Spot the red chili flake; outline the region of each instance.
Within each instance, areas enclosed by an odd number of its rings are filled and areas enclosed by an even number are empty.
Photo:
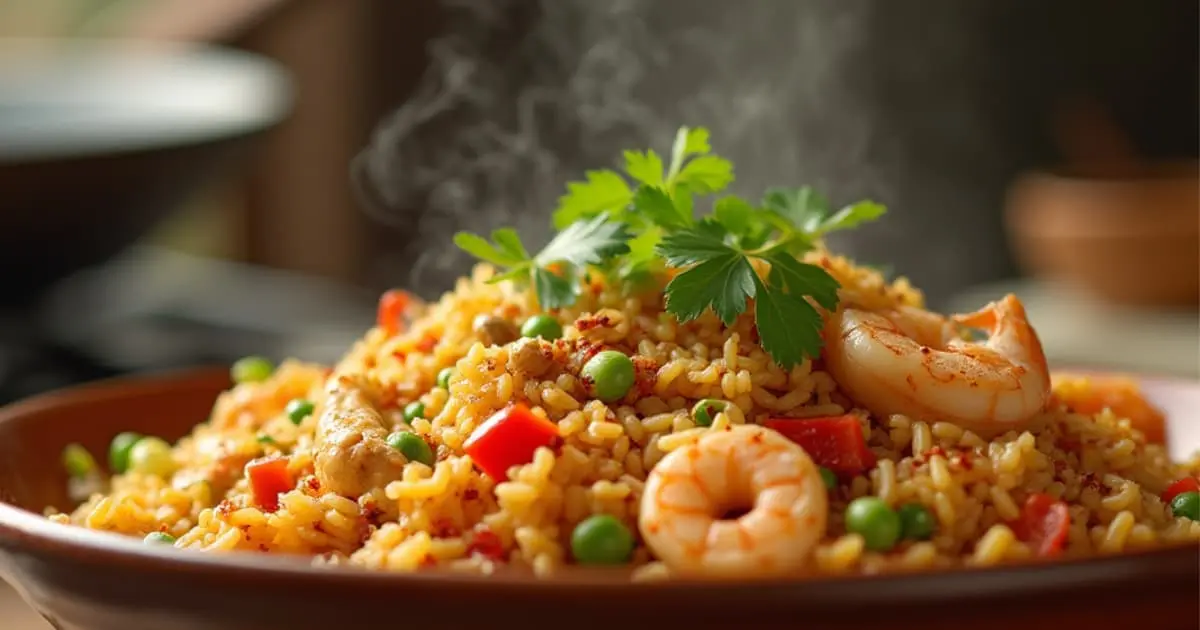
[[[397,350],[392,353],[393,357],[402,362],[407,358],[407,352],[403,350]]]
[[[437,565],[437,561],[435,557],[430,554],[426,554],[418,564],[418,568],[429,568],[433,567]]]
[[[444,518],[439,518],[434,521],[431,534],[437,538],[445,538],[454,536],[459,533],[459,529],[451,520]]]
[[[638,389],[639,393],[644,396],[651,394],[657,381],[657,375],[658,365],[654,360],[647,357],[639,356],[634,356],[633,361],[635,369],[635,385]]]
[[[930,458],[936,455],[945,457],[945,451],[939,446],[935,446],[929,449],[928,449],[922,453],[923,457]]]
[[[363,511],[363,518],[372,523],[376,521],[379,517],[383,515],[383,510],[373,501],[365,502],[362,507]]]
[[[479,494],[477,489],[473,488],[468,488],[463,491],[463,500],[473,500],[478,498]]]
[[[973,468],[973,464],[969,456],[960,453],[951,459],[951,464],[955,465],[965,470],[970,470]]]
[[[470,555],[478,554],[493,561],[498,561],[503,560],[505,555],[503,545],[498,535],[493,532],[485,525],[480,524],[475,527],[472,533],[470,542],[467,548],[467,554]]]
[[[581,332],[600,327],[611,327],[612,323],[611,318],[606,315],[593,315],[578,318],[575,323],[576,328]]]
[[[223,499],[216,508],[217,514],[223,517],[227,517],[236,509],[232,502],[227,499]]]
[[[760,336],[759,331],[756,325],[752,325],[750,330],[749,337],[752,343],[758,344],[760,340]]]

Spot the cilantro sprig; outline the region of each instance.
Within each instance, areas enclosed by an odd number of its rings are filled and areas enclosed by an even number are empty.
[[[580,278],[592,268],[632,283],[636,277],[671,267],[678,271],[666,287],[666,309],[681,322],[691,321],[711,309],[724,324],[731,325],[754,301],[754,318],[763,349],[782,367],[789,368],[820,351],[822,318],[816,306],[829,310],[837,308],[839,283],[821,267],[802,262],[798,257],[819,246],[826,234],[858,227],[885,214],[884,206],[866,200],[834,210],[829,201],[810,187],[768,189],[756,203],[734,195],[717,196],[735,180],[732,162],[712,153],[707,129],[683,127],[677,134],[667,161],[652,149],[625,151],[622,170],[588,170],[583,181],[569,183],[552,217],[558,233],[540,253],[531,257],[515,232],[507,228],[494,231],[490,241],[471,233],[459,233],[454,240],[464,250],[507,271],[492,279],[531,283],[543,309],[573,305],[580,291]]]
[[[462,231],[454,236],[455,244],[472,255],[507,270],[488,281],[493,283],[508,280],[533,283],[541,308],[552,309],[568,306],[574,303],[580,291],[579,277],[587,266],[594,265],[630,251],[628,242],[632,238],[623,223],[610,221],[606,214],[599,214],[592,218],[576,222],[560,232],[536,255],[530,256],[517,233],[508,227],[492,231],[491,242],[475,234]]]

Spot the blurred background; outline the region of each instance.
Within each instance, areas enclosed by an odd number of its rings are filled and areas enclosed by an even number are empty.
[[[611,162],[625,147],[665,149],[680,124],[709,126],[715,148],[737,165],[736,191],[753,195],[767,186],[813,184],[838,203],[871,197],[892,209],[886,220],[838,239],[836,248],[914,280],[936,308],[966,310],[1011,289],[1027,301],[1052,358],[1059,363],[1200,377],[1198,151],[1197,3],[1193,1],[961,1],[713,0],[342,0],[6,0],[0,4],[0,246],[0,403],[85,379],[235,359],[249,353],[331,361],[374,320],[375,298],[383,288],[402,285],[434,298],[470,263],[448,244],[454,230],[516,225],[536,244],[547,237],[549,213],[566,180]]]

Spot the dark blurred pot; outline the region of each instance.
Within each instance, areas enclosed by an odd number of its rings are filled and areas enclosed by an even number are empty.
[[[236,166],[255,137],[281,120],[286,113],[289,92],[285,75],[273,62],[248,54],[208,47],[113,41],[0,40],[0,259],[4,291],[0,293],[0,306],[24,303],[58,279],[78,269],[104,261],[136,240],[218,173]]]

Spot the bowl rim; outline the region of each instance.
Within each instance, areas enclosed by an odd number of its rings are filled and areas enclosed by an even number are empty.
[[[100,119],[85,119],[72,116],[56,120],[50,133],[15,116],[15,122],[1,126],[5,141],[0,147],[0,164],[29,164],[152,151],[206,144],[260,133],[282,122],[291,112],[295,99],[293,79],[285,67],[267,56],[215,43],[108,38],[4,37],[0,39],[0,106],[34,108],[55,107],[69,112],[95,110]],[[54,71],[49,73],[26,60],[42,61]],[[105,69],[102,75],[88,74],[97,68]],[[98,90],[102,82],[114,84]]]
[[[11,554],[35,556],[73,564],[99,565],[109,569],[187,579],[219,577],[231,587],[268,580],[289,582],[302,581],[313,586],[392,591],[397,588],[484,590],[498,595],[528,593],[544,596],[579,594],[585,592],[619,592],[633,587],[662,595],[694,598],[698,593],[719,591],[768,596],[778,592],[801,593],[804,605],[843,606],[860,599],[866,586],[873,602],[903,601],[911,604],[962,596],[1003,598],[1032,593],[1043,595],[1076,590],[1082,584],[1095,588],[1128,585],[1130,580],[1162,580],[1196,575],[1200,547],[1185,543],[1104,556],[1031,561],[988,567],[961,567],[870,575],[810,575],[765,579],[712,579],[681,577],[663,581],[631,581],[628,569],[566,569],[550,580],[527,573],[502,571],[490,576],[435,569],[418,572],[390,572],[343,566],[314,566],[310,555],[278,556],[248,552],[211,553],[193,550],[148,546],[131,537],[52,522],[42,515],[0,500],[0,548]],[[0,408],[0,425],[49,407],[72,407],[96,401],[129,398],[209,380],[220,382],[214,369],[184,369],[147,376],[117,377],[51,391]],[[1200,382],[1170,377],[1155,379],[1195,388]],[[1156,570],[1166,566],[1173,567],[1169,574]]]

